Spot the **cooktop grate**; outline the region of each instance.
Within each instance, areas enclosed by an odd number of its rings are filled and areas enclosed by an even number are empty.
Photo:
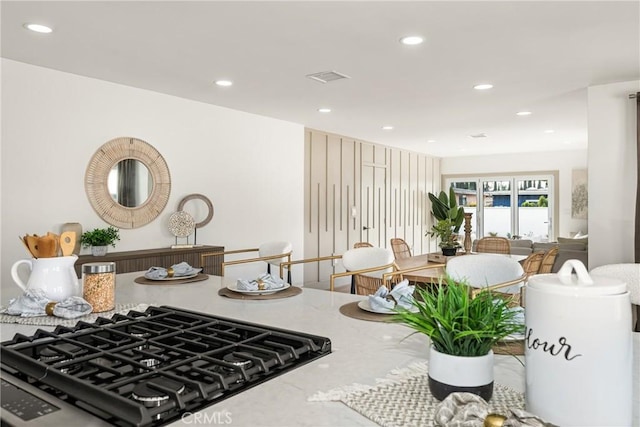
[[[116,314],[111,319],[100,318],[94,323],[79,322],[73,327],[58,327],[52,332],[38,329],[33,336],[15,335],[13,339],[1,344],[2,375],[12,375],[68,403],[83,409],[115,425],[153,426],[166,424],[179,418],[184,413],[197,411],[331,352],[331,344],[328,338],[255,324],[166,306],[152,306],[143,312],[131,311],[126,315]]]

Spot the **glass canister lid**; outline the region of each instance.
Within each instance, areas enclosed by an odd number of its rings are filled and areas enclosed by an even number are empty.
[[[543,274],[530,276],[526,287],[560,295],[583,296],[601,296],[621,294],[627,292],[627,284],[618,279],[597,275],[590,275],[583,263],[579,260],[571,259],[566,261],[560,269],[557,274]]]
[[[94,263],[88,263],[82,264],[82,273],[94,274],[99,273],[108,273],[115,272],[115,268],[116,266],[114,262],[96,262]]]

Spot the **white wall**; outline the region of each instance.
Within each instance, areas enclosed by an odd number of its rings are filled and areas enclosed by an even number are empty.
[[[636,99],[629,99],[628,95],[640,91],[640,80],[606,85],[595,86],[588,88],[589,178],[589,262],[590,268],[612,263],[634,262],[634,225],[636,186],[636,120]]]
[[[568,151],[546,152],[538,152],[522,154],[513,154],[444,158],[441,162],[441,175],[472,174],[504,174],[529,172],[534,173],[541,171],[558,171],[558,188],[559,192],[558,199],[559,204],[558,208],[559,216],[555,231],[557,236],[570,237],[571,233],[579,232],[588,233],[587,220],[571,219],[571,189],[572,169],[587,169],[587,150],[570,150]],[[589,202],[589,213],[591,214],[591,202]]]
[[[176,210],[180,200],[190,193],[202,193],[213,201],[215,214],[210,224],[198,230],[198,243],[223,245],[228,249],[255,247],[267,240],[287,240],[293,242],[294,256],[303,257],[303,207],[304,127],[298,124],[268,118],[152,92],[2,59],[2,128],[1,157],[2,197],[1,274],[2,304],[20,293],[8,274],[11,266],[18,259],[27,258],[27,253],[17,237],[29,233],[45,234],[49,230],[57,232],[64,222],[80,222],[85,230],[106,225],[92,209],[85,194],[83,179],[88,160],[102,144],[116,137],[131,136],[147,141],[163,155],[168,164],[172,180],[171,196],[166,208],[156,220],[138,229],[120,230],[121,240],[113,250],[119,251],[171,246],[175,241],[167,226],[169,216]]]

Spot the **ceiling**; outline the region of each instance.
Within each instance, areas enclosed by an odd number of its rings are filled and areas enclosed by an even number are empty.
[[[443,157],[517,152],[583,149],[587,146],[587,86],[640,79],[640,2],[590,1],[469,1],[371,1],[221,2],[217,1],[171,2],[164,1],[114,2],[1,1],[1,54],[6,58],[302,124],[308,127],[359,139]],[[333,70],[351,77],[324,84],[307,78],[307,74]],[[55,29],[51,34],[37,34],[22,27],[27,22],[42,23]],[[401,45],[400,37],[413,34],[423,35],[425,42],[417,46]],[[222,78],[234,81],[232,87],[218,87],[212,82]],[[490,82],[495,88],[477,92],[474,84]],[[516,116],[517,111],[532,111],[530,116]],[[318,113],[320,107],[332,108],[330,113]],[[382,130],[385,125],[392,125],[394,130]],[[484,132],[485,138],[470,137]]]

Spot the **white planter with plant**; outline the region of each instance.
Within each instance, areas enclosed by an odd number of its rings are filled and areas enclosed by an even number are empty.
[[[107,228],[99,228],[83,233],[81,237],[81,243],[83,247],[91,247],[92,253],[95,256],[102,256],[106,255],[109,245],[115,247],[115,242],[120,240],[119,234],[119,230],[111,226]]]
[[[518,311],[510,310],[505,300],[487,290],[480,291],[475,298],[471,298],[469,286],[463,282],[458,283],[447,276],[435,290],[416,289],[417,296],[412,304],[418,309],[411,311],[400,308],[394,320],[428,336],[431,342],[429,369],[429,388],[434,397],[441,400],[453,392],[471,392],[479,395],[487,401],[491,398],[493,390],[493,356],[492,347],[499,341],[510,335],[522,333],[524,326],[520,320]]]

